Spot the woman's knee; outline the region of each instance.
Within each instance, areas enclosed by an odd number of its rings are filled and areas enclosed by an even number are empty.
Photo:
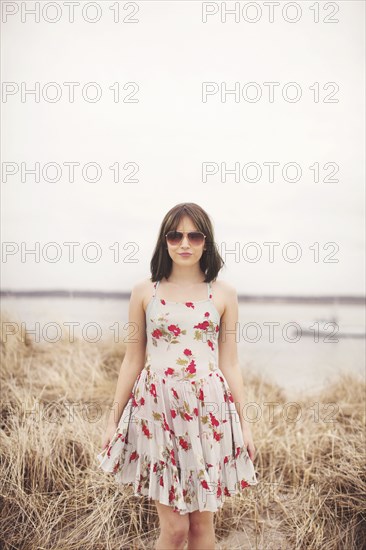
[[[213,518],[211,514],[199,513],[201,514],[191,514],[189,526],[189,533],[195,537],[199,537],[205,535],[209,530],[213,528]]]
[[[200,537],[204,535],[207,531],[208,527],[207,524],[196,521],[190,524],[189,529],[189,533],[194,536],[196,537]]]
[[[175,513],[173,514],[171,509],[167,506],[163,506],[157,503],[158,513],[159,511],[160,527],[161,533],[164,538],[168,538],[173,542],[175,541],[177,544],[187,539],[189,530],[189,519],[188,515],[179,515]]]
[[[165,540],[169,540],[172,546],[179,546],[187,540],[189,532],[189,523],[183,522],[179,522],[174,523],[170,523],[161,525],[161,535]]]

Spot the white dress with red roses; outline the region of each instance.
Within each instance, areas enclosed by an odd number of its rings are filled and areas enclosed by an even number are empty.
[[[212,300],[211,285],[207,283],[208,299],[199,301],[182,303],[166,301],[156,295],[159,282],[154,284],[154,292],[146,311],[147,357],[145,365],[136,379],[128,402],[123,411],[116,431],[106,448],[97,455],[100,468],[114,475],[118,484],[133,484],[133,491],[136,496],[145,496],[172,507],[174,511],[184,514],[198,510],[216,512],[223,504],[226,497],[240,493],[244,488],[258,483],[252,462],[245,447],[239,418],[230,389],[224,375],[218,366],[218,334],[220,326],[220,316]]]

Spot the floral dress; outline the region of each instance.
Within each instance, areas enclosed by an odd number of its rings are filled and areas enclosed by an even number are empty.
[[[154,292],[146,311],[147,353],[146,364],[136,379],[128,402],[123,411],[117,428],[107,447],[97,455],[100,468],[114,475],[117,484],[132,484],[135,496],[146,496],[171,507],[181,515],[198,510],[215,512],[223,505],[225,498],[241,492],[247,487],[258,483],[252,462],[244,445],[242,429],[231,391],[223,373],[218,366],[218,337],[220,326],[220,316],[212,300],[211,284],[207,283],[208,299],[199,301],[182,303],[167,301],[157,296],[158,281],[154,286]]]

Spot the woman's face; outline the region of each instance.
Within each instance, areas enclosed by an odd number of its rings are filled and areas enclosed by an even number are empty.
[[[173,261],[180,265],[192,265],[199,261],[203,253],[205,246],[205,240],[201,245],[196,245],[190,242],[186,233],[193,231],[199,231],[191,218],[186,215],[184,215],[181,219],[175,231],[180,231],[184,233],[182,241],[177,245],[172,245],[167,242],[168,252]],[[187,254],[189,255],[182,255]]]

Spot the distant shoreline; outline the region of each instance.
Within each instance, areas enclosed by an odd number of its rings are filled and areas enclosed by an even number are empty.
[[[68,290],[0,290],[0,296],[6,298],[12,297],[17,298],[65,298],[72,299],[76,298],[87,299],[99,299],[128,300],[130,297],[130,292],[119,292],[115,291],[109,292],[99,291],[77,290],[72,291]],[[301,295],[243,295],[238,295],[238,302],[272,302],[295,303],[320,303],[343,304],[353,304],[358,305],[365,304],[365,296],[329,295],[330,296],[318,295],[311,295],[307,296]]]

